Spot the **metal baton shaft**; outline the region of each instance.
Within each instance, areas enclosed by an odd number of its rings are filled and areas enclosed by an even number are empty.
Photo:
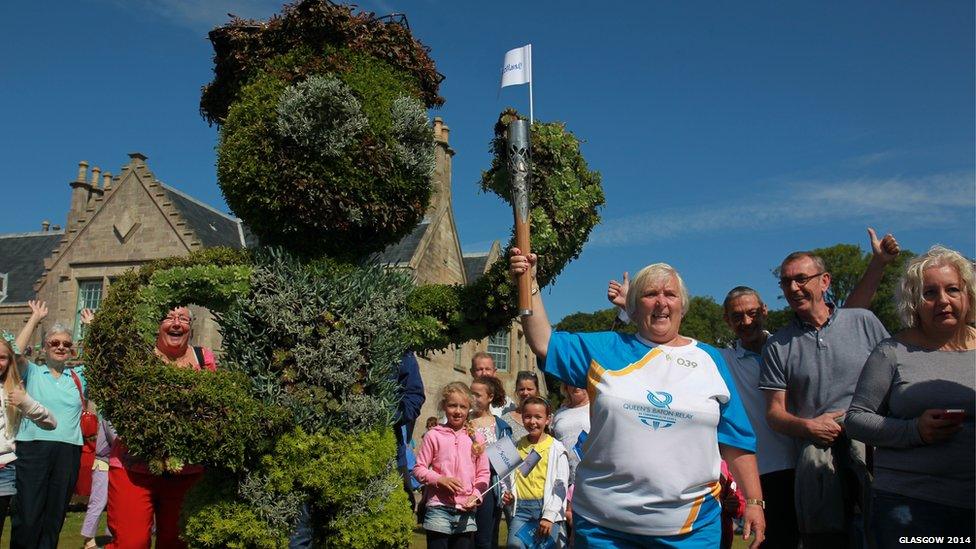
[[[508,154],[508,169],[511,179],[513,208],[514,212],[516,245],[521,251],[523,255],[528,256],[530,252],[529,187],[530,160],[529,155],[530,146],[529,139],[529,123],[524,120],[515,120],[508,125],[506,149]],[[532,273],[528,271],[518,277],[518,303],[520,316],[532,316],[531,300]]]

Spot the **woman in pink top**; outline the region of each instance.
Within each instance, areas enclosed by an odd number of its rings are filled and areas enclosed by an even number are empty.
[[[475,509],[488,485],[489,475],[488,459],[485,453],[485,440],[481,434],[476,432],[468,419],[474,398],[468,387],[459,381],[448,384],[442,391],[440,405],[447,419],[446,424],[435,426],[426,433],[412,473],[425,485],[426,511],[423,524],[427,537],[428,547],[435,549],[466,549],[472,546],[476,528]]]

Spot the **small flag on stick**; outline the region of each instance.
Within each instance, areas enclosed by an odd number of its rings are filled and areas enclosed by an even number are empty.
[[[531,83],[532,79],[531,54],[531,44],[510,50],[506,53],[501,74],[501,87]]]
[[[530,124],[534,122],[534,112],[532,85],[532,45],[528,44],[522,47],[513,49],[508,51],[505,56],[501,72],[501,77],[500,88],[516,85],[529,84],[529,100]]]
[[[533,448],[523,461],[518,467],[518,471],[524,476],[528,476],[532,470],[541,460],[541,455]]]
[[[511,438],[507,436],[494,443],[487,446],[486,450],[489,460],[497,475],[501,478],[503,478],[510,474],[522,461],[515,445]]]

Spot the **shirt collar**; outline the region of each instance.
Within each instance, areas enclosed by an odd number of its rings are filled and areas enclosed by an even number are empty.
[[[755,355],[759,354],[745,348],[742,344],[741,339],[736,339],[734,345],[735,356],[739,359],[741,359],[750,354]],[[767,340],[770,335],[769,331],[763,330]]]
[[[793,320],[796,326],[803,331],[812,330],[817,330],[818,328],[803,320],[797,315],[794,312]],[[819,329],[826,328],[834,319],[838,310],[834,303],[828,302],[826,304],[830,311],[827,321]]]

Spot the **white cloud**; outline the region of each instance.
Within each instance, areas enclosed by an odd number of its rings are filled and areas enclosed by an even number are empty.
[[[656,205],[656,212],[607,220],[596,228],[590,242],[595,247],[612,247],[649,243],[679,236],[721,231],[727,232],[783,226],[812,225],[842,222],[895,225],[900,228],[972,226],[976,207],[976,176],[972,173],[948,173],[916,178],[861,179],[830,181],[798,181],[784,185],[779,191],[744,199],[740,202],[684,207],[680,204]]]
[[[876,165],[884,162],[894,157],[894,151],[879,151],[881,152],[870,153],[861,155],[847,159],[844,164],[850,167],[859,168],[864,168]]]

